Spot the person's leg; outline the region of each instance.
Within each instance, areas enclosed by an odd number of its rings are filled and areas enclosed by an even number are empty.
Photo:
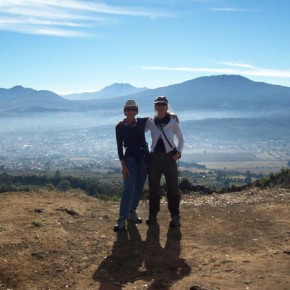
[[[137,165],[136,179],[134,191],[132,198],[130,209],[130,211],[134,211],[135,212],[137,208],[142,195],[143,190],[146,179],[147,178],[148,166],[144,159],[145,158],[142,158],[140,164]]]
[[[166,182],[167,188],[167,192],[168,208],[172,217],[178,217],[179,219],[180,213],[179,209],[180,201],[180,194],[178,186],[178,173],[177,164],[175,160],[174,161],[170,153],[168,153],[166,157],[166,165],[164,169],[164,174]]]
[[[163,163],[162,158],[163,153],[156,152],[152,154],[152,155],[149,167],[149,173],[148,177],[149,181],[149,221],[151,219],[150,218],[155,219],[157,215],[160,210],[160,181],[162,174],[163,167],[162,164]]]
[[[135,185],[130,207],[130,211],[128,216],[128,220],[133,222],[136,223],[142,223],[142,218],[138,216],[136,212],[139,202],[142,196],[144,186],[147,176],[148,167],[147,163],[143,158],[139,164],[137,165],[137,169]]]
[[[126,157],[126,164],[128,168],[129,171],[129,175],[124,179],[124,190],[122,194],[120,205],[120,218],[126,219],[128,216],[131,204],[133,192],[134,192],[137,170],[136,162],[134,157]]]

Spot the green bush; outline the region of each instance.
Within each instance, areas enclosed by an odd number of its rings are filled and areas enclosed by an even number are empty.
[[[57,186],[57,190],[58,189],[62,191],[67,191],[71,189],[71,183],[67,180],[61,180]]]

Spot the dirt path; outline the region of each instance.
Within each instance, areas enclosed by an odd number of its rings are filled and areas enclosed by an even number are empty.
[[[130,223],[126,230],[116,234],[112,231],[118,212],[118,203],[110,203],[89,197],[79,193],[61,193],[42,191],[26,193],[8,193],[0,194],[0,289],[79,289],[83,290],[96,289],[206,289],[210,290],[221,289],[237,290],[242,289],[290,290],[290,192],[282,189],[273,189],[265,191],[256,191],[218,195],[185,197],[181,206],[182,216],[182,228],[168,228],[169,218],[166,202],[163,201],[161,212],[158,217],[158,224],[149,227],[144,223],[136,226]],[[147,215],[148,203],[142,200],[138,212],[145,219]]]

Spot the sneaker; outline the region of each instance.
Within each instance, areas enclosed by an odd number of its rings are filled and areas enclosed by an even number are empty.
[[[155,215],[149,214],[149,216],[147,220],[146,219],[146,224],[149,225],[151,225],[157,223],[157,219]]]
[[[137,215],[135,211],[130,211],[128,216],[127,219],[129,221],[131,221],[135,223],[135,224],[142,223],[142,218]]]
[[[170,227],[177,227],[181,226],[180,221],[180,217],[178,216],[172,216],[170,223]]]
[[[122,218],[119,218],[117,222],[114,227],[114,231],[118,231],[124,229],[126,225],[126,220]]]

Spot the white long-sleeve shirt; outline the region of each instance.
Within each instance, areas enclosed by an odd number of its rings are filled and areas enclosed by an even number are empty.
[[[151,134],[152,141],[151,148],[150,152],[154,152],[155,147],[160,136],[161,136],[162,139],[165,146],[166,153],[172,151],[174,147],[175,148],[181,153],[184,145],[184,140],[182,132],[180,127],[179,124],[176,119],[172,118],[170,120],[168,124],[163,127],[164,134],[165,134],[168,140],[172,146],[172,149],[170,146],[164,136],[159,126],[157,126],[154,122],[154,117],[150,117],[146,123],[145,127],[145,131],[151,130]],[[174,137],[176,136],[177,140],[177,146],[175,143]]]

